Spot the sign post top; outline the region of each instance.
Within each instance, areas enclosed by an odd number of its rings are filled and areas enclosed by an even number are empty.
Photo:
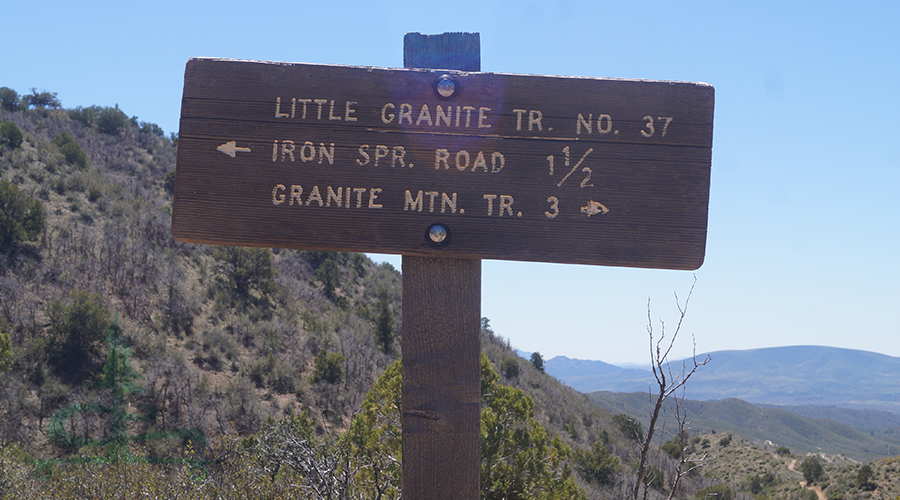
[[[404,41],[404,68],[438,68],[477,72],[481,71],[480,58],[480,33],[446,33],[435,35],[426,35],[419,33],[413,32],[405,34]]]
[[[397,69],[205,59],[192,59],[187,63],[176,175],[173,233],[177,239],[190,242],[459,257],[682,269],[697,269],[704,259],[711,156],[714,89],[698,83],[500,74],[443,70]],[[423,35],[407,34],[414,44]]]

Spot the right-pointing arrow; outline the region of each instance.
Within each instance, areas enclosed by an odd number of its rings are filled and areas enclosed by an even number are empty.
[[[251,152],[250,148],[236,146],[236,141],[230,141],[217,147],[217,150],[233,158],[236,156],[236,152]]]
[[[596,214],[605,214],[609,212],[609,210],[606,206],[601,203],[590,200],[587,205],[581,208],[581,212],[585,214],[589,217]]]

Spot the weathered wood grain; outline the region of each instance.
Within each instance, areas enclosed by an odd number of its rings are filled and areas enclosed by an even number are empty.
[[[479,498],[480,468],[480,349],[481,260],[404,256],[402,265],[403,297],[403,382],[402,389],[403,497],[413,500],[473,500]]]

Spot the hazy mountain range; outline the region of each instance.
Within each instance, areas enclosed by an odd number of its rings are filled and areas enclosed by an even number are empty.
[[[818,346],[790,346],[761,349],[720,351],[708,353],[711,359],[710,363],[700,368],[689,382],[686,395],[689,400],[712,401],[735,398],[759,405],[791,406],[792,411],[805,406],[833,406],[845,408],[888,411],[900,415],[900,358],[866,351]],[[599,391],[624,392],[646,392],[654,377],[648,369],[624,368],[599,361],[581,360],[558,356],[545,361],[545,371],[581,392],[588,393]],[[673,363],[673,370],[682,363],[677,361]],[[706,358],[706,354],[699,354],[698,359]]]
[[[759,446],[771,451],[780,446],[786,446],[794,452],[801,454],[823,452],[829,454],[840,454],[862,461],[896,456],[900,451],[900,416],[890,412],[875,410],[858,410],[835,407],[762,407],[733,398],[716,401],[681,401],[689,422],[688,428],[692,434],[715,432],[720,433],[733,433],[751,439]],[[591,402],[612,413],[626,413],[640,420],[646,429],[649,424],[649,404],[646,392],[621,393],[599,391],[588,394]],[[663,430],[664,440],[673,437],[677,429],[671,417],[674,401],[669,399],[665,416],[669,417]]]

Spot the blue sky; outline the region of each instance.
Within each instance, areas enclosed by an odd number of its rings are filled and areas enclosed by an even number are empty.
[[[692,333],[699,351],[810,344],[869,350],[900,357],[900,250],[900,36],[900,5],[896,2],[604,2],[600,1],[312,2],[139,2],[119,1],[48,2],[37,1],[6,4],[0,39],[0,84],[26,94],[32,87],[57,93],[65,107],[118,104],[126,113],[160,125],[167,132],[177,131],[185,62],[194,56],[392,67],[401,67],[403,33],[480,32],[483,71],[710,82],[717,89],[706,263],[696,272],[489,261],[483,261],[483,315],[490,318],[494,330],[522,350],[618,363],[643,363],[648,360],[647,303],[652,299],[652,317],[672,329],[678,317],[673,294],[685,297],[696,275],[697,282],[676,356],[690,355]],[[401,258],[388,257],[398,268]]]

